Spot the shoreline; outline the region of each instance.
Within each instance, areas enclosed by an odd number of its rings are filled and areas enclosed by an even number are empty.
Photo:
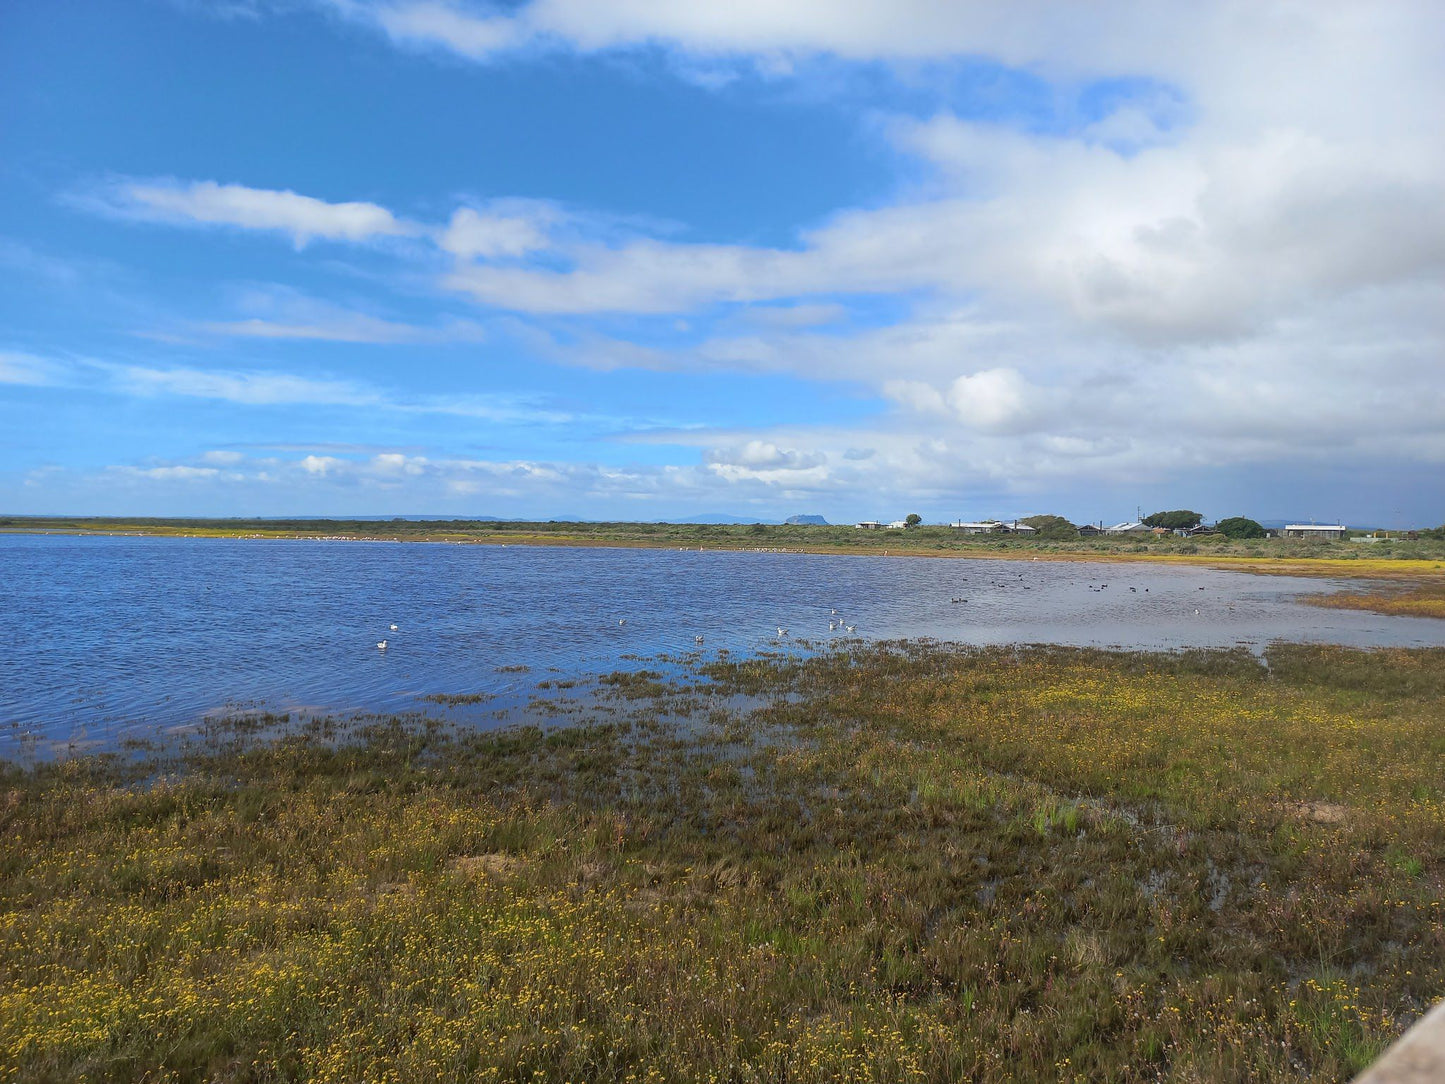
[[[1309,597],[1305,601],[1322,607],[1352,609],[1398,616],[1445,617],[1445,557],[1377,557],[1351,553],[1347,555],[1141,552],[1118,545],[1117,550],[1045,549],[1055,544],[1030,540],[990,545],[944,537],[932,544],[900,539],[901,545],[839,541],[830,544],[808,543],[791,534],[776,545],[745,545],[742,540],[709,538],[709,525],[699,525],[692,538],[649,538],[642,534],[588,535],[560,530],[553,533],[480,527],[466,531],[429,531],[414,520],[405,523],[421,528],[401,536],[379,530],[374,533],[315,533],[290,529],[252,530],[217,528],[185,524],[153,526],[119,521],[114,529],[76,525],[49,527],[40,524],[0,527],[0,534],[94,537],[184,538],[247,541],[368,542],[690,551],[734,553],[761,553],[1087,563],[1152,563],[1277,576],[1293,576],[1379,582],[1379,590],[1346,590],[1329,596]],[[785,533],[769,525],[767,533]]]

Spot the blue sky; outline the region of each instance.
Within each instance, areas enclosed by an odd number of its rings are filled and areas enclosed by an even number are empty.
[[[1430,116],[1445,72],[1428,5],[1142,4],[968,6],[862,0],[693,6],[637,0],[472,4],[427,0],[152,0],[128,3],[6,4],[0,21],[0,512],[147,514],[433,514],[654,519],[720,511],[763,520],[814,511],[840,521],[922,512],[929,519],[1058,512],[1083,521],[1178,505],[1224,514],[1437,524],[1445,517],[1445,227],[1438,209],[1445,162]]]

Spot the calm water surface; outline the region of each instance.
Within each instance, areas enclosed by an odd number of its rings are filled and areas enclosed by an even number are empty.
[[[425,544],[0,535],[0,617],[6,633],[0,660],[0,753],[23,736],[111,741],[241,706],[338,711],[419,709],[423,694],[516,693],[549,676],[610,671],[655,654],[776,649],[778,625],[790,630],[785,642],[828,639],[833,609],[865,639],[927,636],[972,644],[1031,642],[1152,648],[1263,645],[1280,638],[1365,645],[1445,645],[1445,621],[1309,608],[1293,596],[1338,589],[1340,583],[1148,565],[750,553]]]

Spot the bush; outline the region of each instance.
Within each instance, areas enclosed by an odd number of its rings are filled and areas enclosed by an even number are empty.
[[[1258,539],[1266,537],[1266,532],[1262,525],[1255,521],[1244,517],[1231,517],[1220,521],[1216,525],[1216,529],[1224,536],[1233,539]]]

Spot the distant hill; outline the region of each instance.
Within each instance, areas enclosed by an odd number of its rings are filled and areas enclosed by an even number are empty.
[[[808,515],[801,514],[791,516],[784,520],[784,524],[789,525],[828,525],[828,521],[822,515]]]

